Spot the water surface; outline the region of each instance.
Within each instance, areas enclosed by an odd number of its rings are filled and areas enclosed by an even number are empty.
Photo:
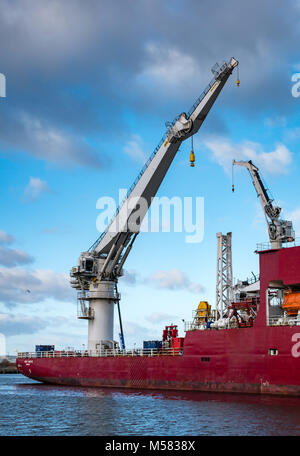
[[[150,435],[165,436],[200,435],[219,436],[224,435],[265,436],[300,435],[300,398],[244,395],[237,394],[148,391],[99,388],[81,388],[44,385],[20,375],[0,375],[0,435],[5,436],[71,436],[99,436],[130,435],[141,436]]]

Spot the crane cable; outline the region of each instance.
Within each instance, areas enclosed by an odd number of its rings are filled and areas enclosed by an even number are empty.
[[[232,162],[232,192],[236,191],[235,190],[234,183],[234,165]]]

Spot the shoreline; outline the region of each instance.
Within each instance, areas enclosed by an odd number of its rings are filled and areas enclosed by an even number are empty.
[[[3,374],[17,374],[19,373],[17,369],[16,363],[12,363],[6,360],[3,361],[5,362],[0,363],[0,375]]]
[[[16,367],[8,367],[6,368],[0,368],[0,375],[3,374],[3,375],[8,374],[17,374],[19,373]]]

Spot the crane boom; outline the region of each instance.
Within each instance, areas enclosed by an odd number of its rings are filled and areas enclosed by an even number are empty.
[[[183,113],[176,117],[173,122],[167,123],[168,129],[155,150],[139,174],[137,178],[107,229],[101,235],[88,251],[94,255],[104,255],[119,260],[124,250],[130,241],[134,233],[138,232],[144,217],[166,174],[182,142],[194,134],[198,131],[233,70],[238,64],[237,59],[231,58],[229,62],[222,65],[218,70],[214,69],[214,77],[187,114]],[[108,260],[102,270],[102,275],[109,275],[112,271],[111,265]],[[138,209],[138,217],[134,216]]]
[[[248,171],[264,212],[268,228],[269,239],[273,248],[281,248],[282,243],[294,241],[294,232],[292,222],[280,219],[281,207],[273,205],[273,201],[269,195],[268,192],[263,183],[259,173],[259,169],[251,161],[237,161],[233,160],[232,164],[245,167]]]
[[[70,284],[79,291],[78,296],[82,315],[79,317],[89,319],[89,349],[93,350],[105,343],[111,346],[113,333],[113,303],[119,301],[119,295],[116,288],[118,279],[122,274],[122,269],[140,229],[143,220],[182,142],[191,136],[197,133],[233,70],[238,65],[238,61],[233,57],[221,66],[214,66],[212,70],[214,77],[188,112],[184,112],[177,116],[172,122],[166,123],[167,131],[137,177],[109,225],[88,251],[81,253],[77,267],[72,268]]]

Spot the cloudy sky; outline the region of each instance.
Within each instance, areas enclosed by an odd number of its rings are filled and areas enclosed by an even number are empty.
[[[216,232],[233,232],[234,277],[243,278],[258,270],[258,258],[253,253],[257,243],[268,240],[262,212],[246,171],[237,168],[234,177],[237,192],[231,193],[231,159],[252,160],[259,167],[275,198],[282,207],[284,216],[291,217],[300,236],[299,166],[300,98],[292,97],[293,75],[299,71],[300,2],[296,0],[209,1],[183,0],[114,0],[110,2],[99,0],[40,0],[0,0],[0,72],[6,76],[7,98],[0,98],[0,165],[1,205],[0,232],[0,330],[6,337],[8,352],[31,350],[40,343],[82,347],[87,338],[87,323],[77,319],[76,296],[68,283],[69,270],[76,263],[80,252],[89,248],[98,236],[96,202],[101,195],[117,198],[119,188],[128,188],[165,131],[165,123],[183,111],[187,111],[211,79],[210,67],[234,56],[239,60],[240,88],[235,85],[237,74],[232,75],[195,140],[196,167],[189,168],[190,142],[182,145],[159,191],[159,196],[203,196],[205,203],[205,233],[202,243],[186,244],[185,233],[140,233],[126,265],[126,274],[119,283],[126,340],[130,346],[145,339],[160,337],[162,326],[177,322],[182,335],[182,319],[189,320],[200,298],[215,302]],[[118,338],[118,322],[114,337]]]

